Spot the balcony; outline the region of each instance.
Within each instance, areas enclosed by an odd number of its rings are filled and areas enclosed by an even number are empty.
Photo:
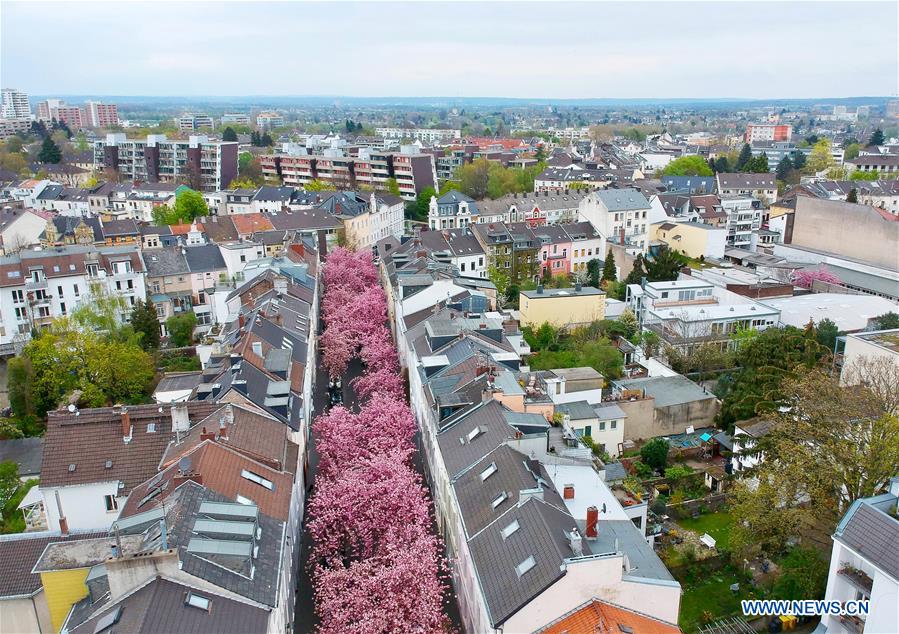
[[[48,289],[48,284],[46,278],[37,281],[30,279],[26,281],[25,286],[26,290],[33,290]]]
[[[840,618],[840,622],[846,632],[853,634],[863,634],[865,627],[865,621],[857,616],[842,615]]]
[[[866,572],[847,564],[843,564],[837,574],[847,581],[857,589],[870,596],[873,586],[873,580]]]

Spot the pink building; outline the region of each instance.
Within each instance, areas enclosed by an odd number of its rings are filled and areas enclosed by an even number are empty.
[[[543,276],[548,269],[552,276],[565,275],[571,273],[571,267],[570,258],[572,250],[572,242],[570,237],[564,229],[558,225],[533,226],[533,232],[541,244],[539,254],[540,272]]]
[[[92,127],[112,127],[119,125],[119,120],[116,104],[107,104],[96,102],[88,101],[85,108],[87,117],[86,124]]]

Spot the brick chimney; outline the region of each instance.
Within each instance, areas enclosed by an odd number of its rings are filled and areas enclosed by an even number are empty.
[[[132,435],[132,426],[130,418],[130,413],[126,408],[122,408],[121,413],[121,420],[123,441],[127,443],[131,441]]]
[[[243,329],[245,325],[245,316],[242,312],[238,317],[238,321],[239,329]]]
[[[68,527],[67,520],[65,516],[62,508],[60,496],[57,489],[55,492],[55,499],[57,507],[59,518],[59,528],[62,535],[68,535]]]
[[[591,506],[587,508],[586,525],[586,537],[589,539],[596,539],[598,536],[598,510],[596,506]]]
[[[574,499],[575,495],[575,488],[573,484],[565,484],[563,490],[563,498],[567,500],[568,499]]]
[[[215,440],[216,434],[215,432],[208,432],[206,427],[204,426],[201,431],[200,440],[202,442],[206,440]]]
[[[625,240],[625,228],[622,226],[620,229],[620,244],[624,246]]]

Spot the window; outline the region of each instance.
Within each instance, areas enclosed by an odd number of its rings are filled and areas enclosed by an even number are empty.
[[[600,423],[599,421],[599,430],[601,431],[605,431],[606,425],[605,421],[601,421]]]
[[[529,556],[529,557],[520,563],[516,568],[516,572],[519,578],[525,574],[535,566],[535,561],[533,556]]]
[[[485,481],[497,471],[497,467],[495,463],[491,463],[488,467],[481,472],[480,477],[481,481]]]
[[[611,420],[610,427],[612,429],[617,429],[617,421],[613,420],[612,422]]]
[[[187,597],[185,601],[185,605],[204,610],[209,611],[211,603],[211,600],[207,597],[195,593],[191,591],[192,592],[188,592]]]
[[[25,307],[16,307],[15,310],[16,319],[19,321],[26,321],[28,317],[27,316],[27,312]]]
[[[24,303],[25,299],[24,298],[24,291],[20,289],[16,289],[12,291],[13,303]]]
[[[57,288],[58,296],[61,297],[64,295],[63,288],[62,286],[58,286]]]
[[[238,503],[246,505],[255,505],[255,503],[250,499],[238,494],[235,499]]]
[[[60,311],[61,315],[66,316],[67,312],[66,306],[64,302],[60,302]]]
[[[114,495],[105,495],[104,498],[105,507],[107,512],[110,512],[118,510],[117,500]]]
[[[259,485],[269,490],[273,490],[274,486],[272,482],[255,473],[251,472],[247,470],[241,470],[241,476],[246,479]]]
[[[80,293],[79,286],[76,284],[73,285],[74,294],[76,298],[80,296]]]
[[[147,424],[146,432],[149,433],[155,433],[156,431],[156,425],[155,421]]]
[[[510,496],[504,491],[498,495],[492,502],[492,508],[495,510]]]
[[[119,622],[123,608],[119,606],[98,620],[93,631],[93,634],[98,634]]]

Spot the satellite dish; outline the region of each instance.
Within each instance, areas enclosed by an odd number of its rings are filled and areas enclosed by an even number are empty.
[[[67,409],[70,413],[74,413],[76,410],[76,406],[73,404],[69,404],[67,408]]]
[[[191,462],[190,458],[186,457],[179,458],[178,464],[179,472],[186,473],[190,471],[191,466]]]

